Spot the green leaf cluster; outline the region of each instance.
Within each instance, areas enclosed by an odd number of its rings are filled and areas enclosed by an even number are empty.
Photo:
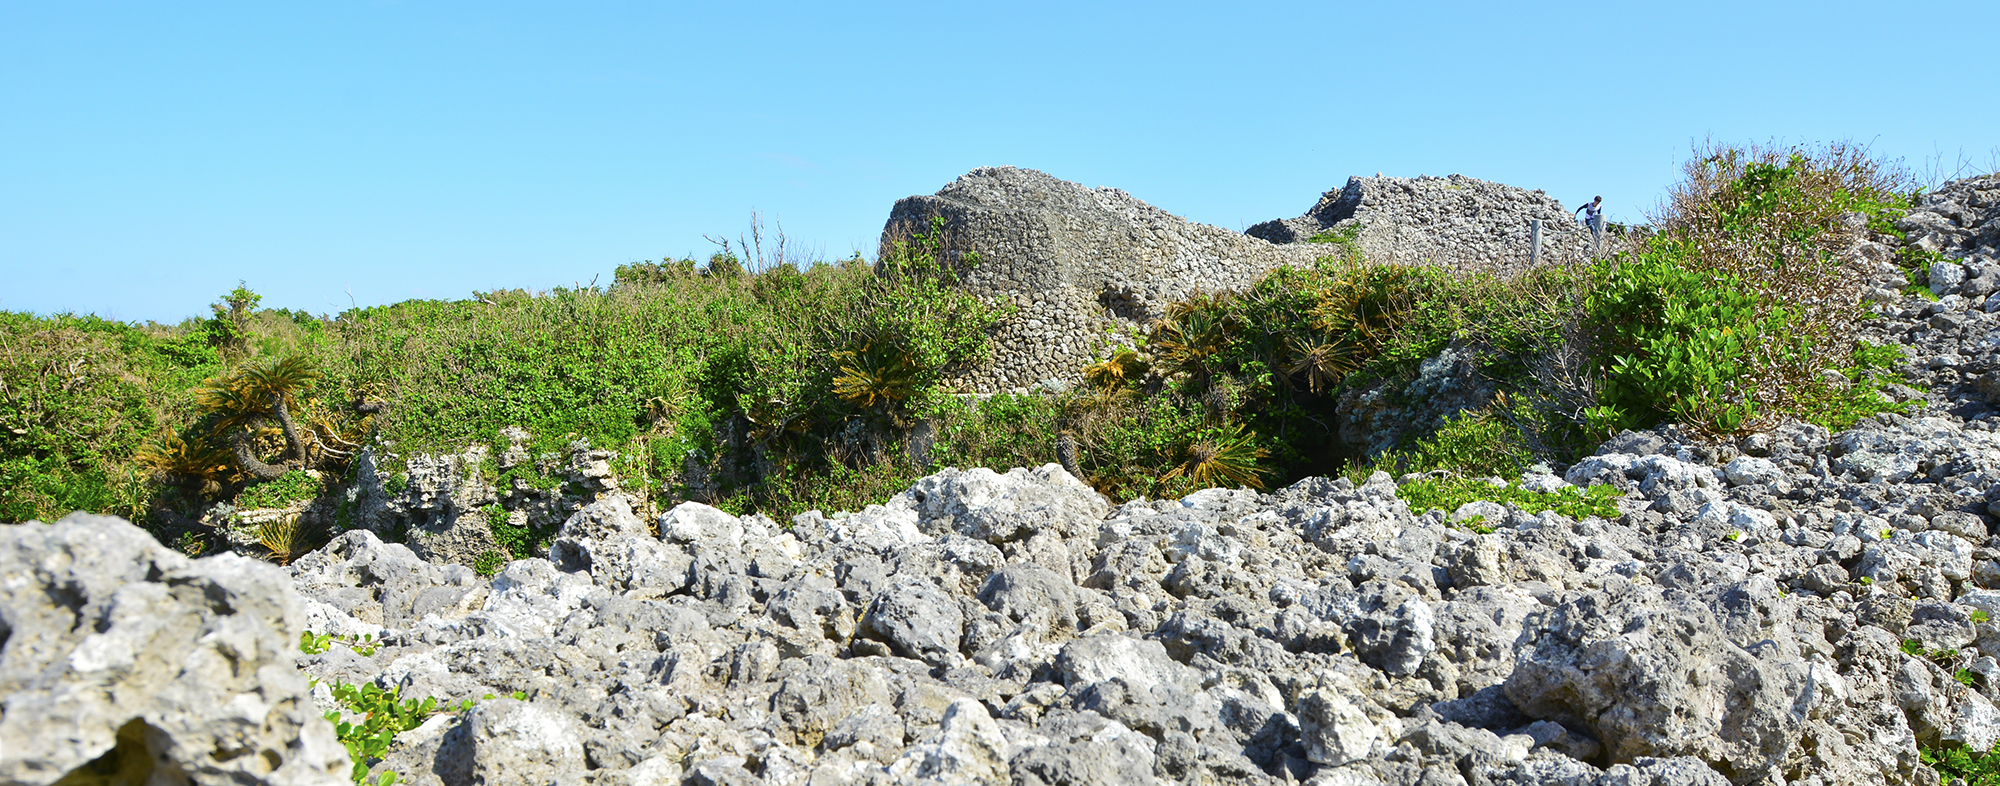
[[[320,478],[301,470],[291,470],[275,479],[248,486],[236,498],[237,508],[275,508],[284,507],[294,502],[314,499],[325,490],[325,484]]]
[[[1941,786],[1962,778],[1966,786],[2000,786],[2000,748],[1982,753],[1961,745],[1947,744],[1935,746],[1920,746],[1919,751],[1921,762],[1939,773]]]
[[[355,784],[365,783],[372,765],[386,756],[396,735],[417,728],[439,708],[435,698],[402,698],[397,688],[384,689],[372,683],[355,684],[337,683],[330,688],[334,699],[350,714],[363,717],[360,723],[343,720],[343,711],[329,711],[325,717],[335,725],[337,739],[348,749],[353,764],[352,777]],[[395,773],[389,772],[380,776],[376,786],[390,786],[398,779]]]
[[[1717,437],[1765,429],[1791,417],[1838,429],[1893,405],[1878,389],[1895,378],[1886,369],[1893,358],[1856,342],[1866,264],[1843,256],[1857,238],[1851,215],[1878,226],[1909,203],[1896,181],[1854,150],[1832,145],[1824,150],[1713,149],[1689,164],[1687,180],[1677,188],[1662,229],[1629,252],[1595,264],[1583,304],[1584,320],[1592,337],[1598,399],[1578,420],[1592,438],[1672,420]]]
[[[325,653],[336,643],[346,646],[365,657],[371,657],[377,652],[377,643],[372,634],[358,636],[338,634],[317,634],[310,631],[306,631],[301,634],[299,649],[303,654],[314,655]]]
[[[1418,479],[1402,484],[1397,493],[1416,513],[1437,509],[1449,513],[1470,502],[1489,501],[1511,506],[1533,516],[1549,510],[1577,521],[1589,517],[1615,519],[1619,514],[1615,501],[1622,495],[1612,486],[1599,485],[1584,489],[1565,487],[1551,493],[1524,489],[1516,482],[1503,486],[1494,486],[1482,480],[1454,477]]]

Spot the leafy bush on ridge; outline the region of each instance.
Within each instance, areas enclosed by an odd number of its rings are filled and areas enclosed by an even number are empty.
[[[1766,429],[1789,417],[1840,429],[1891,404],[1876,391],[1891,356],[1856,346],[1855,336],[1866,269],[1844,256],[1868,225],[1909,205],[1900,180],[1871,163],[1859,151],[1836,145],[1820,151],[1712,148],[1689,164],[1656,233],[1632,251],[1594,265],[1583,308],[1600,374],[1597,405],[1585,414],[1585,428],[1598,435],[1675,420],[1706,434],[1726,435]],[[1839,372],[1853,384],[1828,382],[1828,370]]]

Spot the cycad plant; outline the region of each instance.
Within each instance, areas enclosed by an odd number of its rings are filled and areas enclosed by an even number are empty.
[[[271,560],[280,565],[287,565],[294,558],[301,544],[300,514],[286,514],[276,516],[259,524],[257,532],[260,544],[268,550]]]
[[[1214,371],[1213,364],[1226,349],[1238,327],[1231,309],[1227,308],[1230,296],[1226,293],[1195,294],[1187,300],[1174,302],[1167,307],[1165,317],[1154,326],[1149,344],[1164,375],[1184,374],[1197,381],[1205,381]]]
[[[175,479],[193,490],[209,491],[228,481],[235,471],[234,458],[230,450],[217,442],[211,434],[188,439],[177,433],[168,432],[137,449],[134,456],[138,463],[166,477]]]
[[[307,447],[291,413],[300,392],[320,375],[303,355],[294,355],[265,364],[250,364],[229,375],[209,378],[197,394],[197,403],[204,413],[213,416],[216,433],[223,436],[243,470],[258,479],[275,479],[285,472],[284,462],[295,461],[303,463],[309,459]],[[279,457],[279,464],[270,464],[259,459],[253,449],[254,439],[270,434],[269,423],[275,420],[285,441],[287,451]]]
[[[915,391],[921,370],[909,354],[888,342],[878,340],[865,343],[859,350],[846,350],[832,353],[839,366],[839,372],[832,380],[832,391],[842,399],[864,410],[886,410],[894,404],[908,399]]]
[[[1287,374],[1302,377],[1309,392],[1317,394],[1336,386],[1367,356],[1365,347],[1343,335],[1338,336],[1321,333],[1316,335],[1291,337],[1288,343],[1290,362],[1284,367]]]
[[[1126,388],[1127,384],[1143,378],[1150,366],[1140,358],[1136,350],[1128,347],[1119,347],[1107,358],[1085,368],[1084,376],[1096,391],[1104,395],[1110,395]]]
[[[1212,429],[1181,446],[1175,456],[1176,465],[1161,477],[1162,481],[1183,481],[1190,490],[1220,486],[1246,486],[1257,489],[1264,489],[1263,472],[1257,462],[1268,455],[1267,450],[1255,444],[1256,433],[1246,430],[1239,422]]]

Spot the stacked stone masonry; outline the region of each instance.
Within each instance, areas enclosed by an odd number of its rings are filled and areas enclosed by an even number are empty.
[[[1112,188],[1091,188],[1028,169],[998,167],[975,169],[934,194],[898,200],[884,229],[883,247],[930,226],[933,217],[943,218],[953,253],[977,252],[980,263],[962,268],[963,287],[992,301],[1012,304],[1019,310],[996,329],[994,357],[960,377],[961,386],[976,392],[1009,392],[1079,380],[1082,368],[1163,316],[1166,305],[1197,293],[1244,289],[1280,265],[1303,265],[1336,252],[1335,247],[1303,242],[1319,232],[1359,223],[1358,247],[1372,260],[1440,264],[1463,270],[1518,271],[1528,263],[1530,219],[1543,219],[1546,259],[1582,258],[1589,238],[1555,201],[1544,194],[1454,175],[1449,178],[1353,178],[1343,190],[1329,193],[1304,218],[1262,223],[1246,234],[1188,221]]]
[[[1322,232],[1355,233],[1355,241],[1368,260],[1379,263],[1423,264],[1463,271],[1483,270],[1511,274],[1527,270],[1532,252],[1532,220],[1542,221],[1542,260],[1550,263],[1583,261],[1592,251],[1591,235],[1575,215],[1541,190],[1529,190],[1454,174],[1447,177],[1352,177],[1340,191],[1327,191],[1309,212],[1299,218],[1274,220],[1252,226],[1246,233],[1276,243],[1300,243]]]

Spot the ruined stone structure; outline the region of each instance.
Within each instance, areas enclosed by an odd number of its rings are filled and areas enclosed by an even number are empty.
[[[1113,188],[1091,188],[1027,168],[977,168],[933,194],[898,200],[884,229],[883,247],[942,216],[953,252],[977,252],[980,262],[964,269],[964,286],[977,294],[1016,305],[1020,310],[997,329],[995,357],[960,380],[965,387],[980,392],[1020,391],[1050,382],[1069,383],[1108,347],[1160,318],[1168,304],[1199,292],[1242,289],[1280,265],[1308,263],[1335,252],[1336,247],[1305,242],[1322,232],[1353,233],[1355,247],[1371,261],[1445,265],[1455,269],[1518,272],[1530,261],[1530,220],[1543,220],[1543,260],[1578,260],[1588,254],[1589,234],[1558,202],[1544,193],[1463,177],[1351,178],[1345,188],[1327,192],[1305,216],[1256,224],[1247,234],[1185,220]]]
[[[933,195],[909,197],[896,202],[884,232],[885,245],[911,229],[924,229],[934,215],[944,217],[953,250],[978,252],[981,263],[965,271],[964,285],[973,292],[1020,307],[996,333],[996,357],[963,379],[970,389],[987,392],[1022,390],[1049,380],[1072,381],[1121,331],[1142,330],[1161,315],[1167,304],[1200,291],[1243,288],[1279,265],[1309,262],[1327,250],[1320,247],[1283,247],[1227,229],[1190,222],[1112,188],[1091,188],[1028,169],[996,167],[972,170]]]
[[[1301,217],[1268,221],[1245,230],[1248,235],[1281,244],[1301,243],[1322,232],[1349,233],[1369,260],[1380,263],[1427,264],[1462,270],[1491,270],[1511,274],[1527,268],[1531,249],[1531,221],[1543,221],[1542,259],[1547,262],[1584,260],[1590,251],[1590,234],[1573,214],[1541,190],[1529,190],[1454,174],[1447,177],[1351,177],[1343,189],[1325,192],[1315,206]]]

